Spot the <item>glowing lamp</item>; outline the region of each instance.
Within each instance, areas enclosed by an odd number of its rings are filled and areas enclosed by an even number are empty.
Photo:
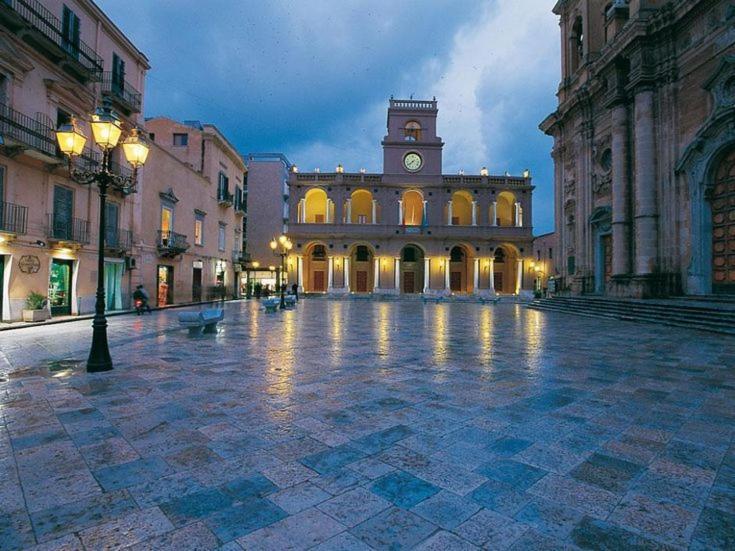
[[[113,149],[117,145],[122,133],[122,129],[120,120],[108,104],[102,107],[97,109],[91,120],[90,124],[95,142],[101,149],[106,150]]]
[[[138,168],[144,165],[147,159],[149,152],[149,147],[139,135],[138,129],[134,128],[128,138],[123,141],[122,146],[126,159],[133,168]]]
[[[260,265],[258,261],[256,261],[252,262],[252,264],[253,268],[258,269]]]
[[[284,235],[281,235],[278,240],[280,243],[280,244],[284,245],[286,243],[287,239],[288,238]]]
[[[276,268],[274,267],[276,266],[271,265],[270,267],[269,265],[269,270],[272,272],[274,272]]]
[[[56,137],[60,149],[66,156],[77,156],[81,155],[84,149],[87,138],[78,126],[76,121],[73,117],[68,124],[63,124],[56,132]]]
[[[272,250],[275,250],[277,248],[278,244],[278,242],[274,239],[270,242],[270,246]]]

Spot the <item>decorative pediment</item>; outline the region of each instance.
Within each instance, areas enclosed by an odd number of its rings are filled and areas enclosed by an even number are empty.
[[[602,206],[596,208],[590,216],[589,221],[590,225],[601,231],[607,231],[611,229],[612,221],[612,208],[609,206]]]
[[[75,86],[70,85],[60,80],[50,79],[44,79],[44,83],[47,91],[47,97],[56,103],[60,103],[67,106],[73,110],[76,114],[82,114],[90,112],[94,109],[96,101],[95,96],[91,90],[85,87]]]
[[[717,68],[710,78],[704,83],[704,88],[709,91],[713,99],[715,112],[722,108],[731,108],[735,103],[735,55],[729,55],[722,58]]]
[[[173,204],[178,203],[179,200],[174,193],[173,188],[169,187],[166,192],[160,192],[159,195],[162,201],[165,201]]]
[[[15,78],[22,81],[23,77],[34,68],[34,65],[28,56],[19,50],[4,36],[0,35],[0,65],[12,73]]]

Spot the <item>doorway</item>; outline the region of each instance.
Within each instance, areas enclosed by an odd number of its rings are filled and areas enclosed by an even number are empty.
[[[407,294],[411,294],[415,293],[415,272],[412,271],[408,272],[404,272],[403,277],[403,292]]]
[[[401,272],[402,282],[401,288],[403,293],[408,294],[420,293],[424,290],[421,286],[424,281],[424,251],[417,246],[411,245],[406,245],[401,252],[401,264],[402,268]]]
[[[49,287],[48,298],[52,316],[58,316],[71,315],[72,279],[73,261],[62,259],[52,259],[49,281]]]
[[[124,262],[105,262],[105,286],[106,310],[120,310],[123,308],[122,293],[122,282],[124,270]]]
[[[325,272],[322,270],[317,270],[313,272],[313,292],[325,292]]]
[[[356,273],[356,293],[368,293],[368,272],[364,270],[357,270]]]
[[[173,267],[165,265],[158,265],[157,274],[157,305],[160,307],[173,304],[174,289],[173,272]]]
[[[0,322],[3,318],[4,296],[5,291],[4,286],[4,276],[5,264],[6,256],[0,254]]]
[[[202,267],[194,267],[192,274],[192,302],[201,302],[202,298]]]

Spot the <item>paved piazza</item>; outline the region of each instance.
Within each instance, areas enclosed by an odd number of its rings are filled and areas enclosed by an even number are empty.
[[[88,376],[73,360],[85,359],[90,332],[89,321],[0,333],[0,548],[77,549],[345,549],[559,549],[563,548],[640,549],[732,549],[735,545],[735,340],[711,334],[531,311],[516,305],[306,300],[294,311],[265,315],[254,302],[229,303],[220,334],[192,339],[176,326],[176,310],[141,318],[125,316],[109,320],[115,372]]]

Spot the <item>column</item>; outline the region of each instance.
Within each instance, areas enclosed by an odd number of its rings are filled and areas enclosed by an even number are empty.
[[[472,208],[471,215],[472,219],[471,222],[472,226],[476,226],[477,224],[477,202],[473,200],[472,203]]]
[[[379,258],[375,257],[374,260],[374,291],[377,291],[379,289],[380,279],[380,267]]]
[[[351,199],[347,199],[346,204],[346,216],[345,223],[347,224],[351,224]]]
[[[331,223],[331,206],[332,202],[331,199],[327,199],[326,203],[325,222],[326,223]]]
[[[425,199],[423,202],[422,223],[423,227],[428,225],[428,211],[427,209],[428,203]]]
[[[519,203],[515,201],[514,206],[514,225],[517,227],[519,224]]]
[[[654,99],[652,90],[640,90],[635,97],[635,217],[636,229],[635,234],[636,248],[635,274],[651,274],[656,270],[657,258],[657,237],[656,170],[653,106]]]
[[[396,292],[400,292],[400,258],[396,257],[395,259],[394,266],[394,280],[395,288]]]
[[[623,275],[630,273],[629,252],[629,221],[630,217],[629,198],[629,175],[628,111],[625,104],[619,103],[614,106],[611,113],[612,119],[612,230],[613,247],[612,270],[613,275]]]
[[[298,289],[303,293],[303,256],[297,256],[297,281]]]
[[[377,200],[373,199],[372,202],[372,207],[371,218],[372,224],[377,224]]]
[[[475,258],[474,261],[473,287],[473,294],[477,294],[479,290],[479,258]]]
[[[425,257],[424,262],[424,279],[423,292],[425,293],[429,291],[430,285],[430,259]]]
[[[344,286],[349,293],[350,291],[350,258],[345,256],[344,263],[344,282],[345,282]]]
[[[331,292],[333,287],[333,269],[334,259],[331,255],[328,258],[328,280],[327,282],[328,292]]]
[[[497,202],[493,200],[492,204],[491,213],[491,226],[496,226],[497,224]]]
[[[398,225],[403,225],[403,201],[399,199],[398,204]]]
[[[306,201],[303,197],[299,202],[300,203],[300,207],[299,216],[298,222],[302,223],[306,223]]]
[[[516,294],[519,294],[522,286],[523,270],[523,260],[519,258],[517,261],[517,268],[516,287],[515,285],[516,290]]]
[[[450,200],[447,205],[447,225],[451,226],[452,224],[452,201]]]
[[[523,208],[520,202],[517,205],[518,216],[517,214],[517,226],[519,227],[523,227]]]
[[[489,259],[489,289],[493,295],[495,293],[494,268],[494,258]]]
[[[445,290],[449,291],[450,289],[450,258],[448,257],[444,259],[445,271],[445,278],[444,276],[445,282]]]

